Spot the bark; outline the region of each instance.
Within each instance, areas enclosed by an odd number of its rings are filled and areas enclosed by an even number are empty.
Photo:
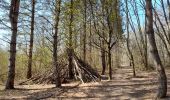
[[[102,49],[101,52],[102,65],[102,73],[100,74],[105,75],[106,67],[106,57],[105,50]]]
[[[53,65],[55,69],[55,75],[56,79],[55,77],[55,83],[56,87],[60,87],[61,85],[60,72],[59,68],[60,70],[58,62],[58,51],[57,53],[58,47],[58,26],[60,18],[59,19],[60,15],[61,4],[61,0],[56,0],[55,13],[55,32],[53,36],[54,41],[53,44]]]
[[[112,63],[111,60],[112,62],[111,52],[112,46],[111,48],[111,43],[112,33],[112,29],[109,24],[110,24],[109,20],[108,19],[109,32],[109,41],[107,45],[108,45],[108,60],[109,74],[109,79],[112,80]]]
[[[115,40],[112,44],[113,32],[113,28],[111,26],[110,20],[108,17],[107,21],[109,29],[109,38],[108,36],[109,40],[107,43],[108,49],[108,59],[109,73],[109,79],[112,80],[112,58],[111,51],[113,47],[116,43],[116,42]]]
[[[101,43],[101,47],[102,45],[101,49],[101,53],[102,67],[102,73],[100,74],[105,75],[106,67],[106,57],[105,46],[105,42],[102,38]],[[104,8],[105,4],[104,0],[101,0],[102,6],[102,12],[103,22],[102,22],[104,25],[105,20],[104,17],[105,19]],[[102,29],[102,35],[105,39],[105,28],[103,25]]]
[[[168,8],[168,16],[169,14],[168,21],[168,25],[170,28],[170,1],[168,0],[167,0]],[[168,30],[169,38],[170,40],[170,29]]]
[[[111,59],[112,61],[111,55],[112,57],[111,53],[111,49],[112,48],[108,47],[108,61],[109,73],[109,79],[112,80],[112,64]]]
[[[73,79],[74,76],[73,71],[73,62],[72,64],[73,60],[73,47],[72,43],[73,45],[72,36],[72,32],[73,18],[73,0],[71,0],[70,12],[70,16],[69,29],[69,43],[68,54],[68,58],[69,66],[68,64],[69,70],[69,78],[72,79]]]
[[[89,39],[89,47],[90,59],[90,64],[92,64],[92,28],[91,15],[90,18],[90,26]]]
[[[35,0],[32,0],[32,9],[31,22],[31,28],[30,41],[29,49],[29,53],[28,57],[29,55],[28,60],[28,66],[27,75],[27,79],[31,78],[32,76],[32,60],[33,48],[34,34],[34,24],[35,10]]]
[[[9,62],[8,71],[8,75],[5,89],[14,89],[14,83],[15,73],[15,69],[16,53],[16,49],[17,33],[17,26],[18,20],[19,10],[20,0],[11,0],[10,13],[9,12],[10,21],[11,25],[12,33],[10,44],[10,51]]]
[[[144,43],[145,41],[144,45],[144,49],[145,61],[145,66],[147,66],[147,68],[151,68],[148,66],[148,45],[147,34],[145,34],[144,35]],[[147,23],[145,23],[145,33],[146,33],[146,25]],[[145,17],[145,22],[146,22],[146,15]]]
[[[153,19],[152,4],[152,0],[146,0],[146,16],[147,22],[146,33],[148,36],[149,41],[150,45],[150,52],[152,55],[154,62],[155,62],[155,66],[157,70],[158,78],[158,85],[159,83],[158,87],[157,98],[161,98],[166,97],[167,93],[167,79],[164,68],[161,61],[160,56],[159,56],[156,44],[155,39],[153,27]]]
[[[122,31],[121,20],[120,13],[119,8],[120,10],[119,6],[120,7],[119,5],[120,1],[119,0],[115,0],[115,5],[114,3],[115,7],[114,5],[115,20],[114,18],[115,22],[113,22],[117,24],[113,25],[113,30],[117,30],[115,31],[117,32],[113,31],[116,32],[113,34],[116,34],[115,39],[116,37],[118,41],[117,42],[115,46],[116,47],[115,54],[116,52],[115,57],[115,63],[116,67],[120,67],[121,58],[120,60],[121,53],[120,48],[121,45],[120,45],[122,37]]]
[[[86,0],[82,0],[84,1],[84,21],[83,28],[84,26],[83,39],[83,60],[86,61],[86,23],[87,17],[86,19],[87,15],[86,17],[87,7],[87,5]]]

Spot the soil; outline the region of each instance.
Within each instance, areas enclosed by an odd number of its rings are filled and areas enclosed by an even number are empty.
[[[83,99],[98,100],[154,100],[157,89],[157,83],[156,79],[157,75],[154,71],[149,72],[139,71],[137,73],[137,77],[132,77],[132,71],[130,68],[126,67],[124,68],[120,68],[113,72],[113,80],[109,81],[110,80],[103,80],[100,82],[93,82],[81,84],[80,82],[75,82],[67,84],[62,84],[62,88],[55,88],[55,85],[51,84],[46,85],[42,84],[34,85],[17,85],[15,86],[16,90],[4,90],[4,86],[0,84],[0,99],[2,100],[7,99],[18,100],[26,99],[35,100],[39,99],[56,100],[56,99],[63,100],[75,100],[75,99],[79,100]],[[170,85],[170,69],[167,69],[166,71],[168,79],[168,85]],[[168,86],[168,94],[166,95],[170,96],[170,86]],[[166,97],[168,98],[162,99],[163,100],[170,100],[170,97]]]

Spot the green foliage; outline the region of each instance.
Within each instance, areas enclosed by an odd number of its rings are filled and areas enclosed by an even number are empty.
[[[46,47],[41,47],[37,46],[36,49],[35,53],[34,51],[33,62],[33,73],[34,75],[38,73],[42,73],[51,68],[52,66],[52,52]]]
[[[24,53],[17,53],[16,60],[16,71],[15,80],[21,80],[26,79],[27,67],[28,58],[26,54]]]
[[[0,83],[5,83],[7,74],[8,58],[8,52],[4,50],[3,51],[0,47],[0,72],[1,70],[0,77]]]

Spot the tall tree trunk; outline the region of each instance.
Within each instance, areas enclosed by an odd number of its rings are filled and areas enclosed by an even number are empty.
[[[116,25],[115,23],[113,30],[116,30],[115,35],[116,33],[117,42],[115,46],[116,47],[115,50],[115,63],[116,67],[120,67],[120,61],[121,63],[120,57],[121,55],[120,46],[122,34],[121,35],[122,31],[121,21],[120,17],[121,19],[120,14],[119,8],[120,6],[119,5],[120,1],[119,0],[115,0],[115,5],[114,9],[115,15],[115,21]]]
[[[146,68],[152,68],[148,66],[148,45],[147,34],[145,34],[144,35],[144,50],[145,64]],[[145,16],[145,20],[146,24],[145,22],[145,33],[146,33],[146,26],[147,22],[146,21],[146,15]]]
[[[9,14],[11,26],[12,32],[11,40],[10,45],[10,53],[9,62],[8,71],[8,75],[5,89],[14,89],[14,85],[15,73],[15,69],[16,53],[16,49],[17,33],[17,26],[18,20],[19,10],[20,0],[11,0],[10,12]]]
[[[129,12],[128,7],[128,0],[126,0],[126,20],[127,24],[126,22],[127,26],[126,24],[127,34],[127,38],[126,43],[127,41],[127,47],[130,57],[130,66],[132,66],[133,72],[133,77],[136,77],[136,73],[135,69],[134,58],[132,52],[130,48],[129,39],[129,16],[128,18],[129,15],[128,10]]]
[[[70,11],[70,16],[69,29],[69,43],[68,54],[68,58],[69,66],[68,64],[69,70],[69,78],[72,79],[73,79],[74,76],[73,71],[73,45],[72,36],[72,32],[73,18],[73,0],[71,0]]]
[[[146,0],[146,18],[147,20],[146,33],[148,36],[149,41],[150,45],[150,51],[154,60],[156,69],[157,69],[158,77],[158,83],[159,81],[158,89],[157,98],[161,98],[166,97],[167,93],[167,79],[164,68],[163,66],[159,55],[158,52],[155,40],[153,25],[153,20],[152,5],[152,0]]]
[[[31,78],[32,76],[32,60],[33,48],[34,34],[34,24],[35,10],[35,0],[32,0],[32,9],[31,22],[31,30],[30,39],[29,52],[28,65],[27,75],[27,79]]]
[[[60,72],[59,68],[60,69],[58,65],[58,50],[57,52],[58,48],[58,26],[60,18],[59,19],[60,15],[61,4],[61,0],[54,0],[56,1],[55,12],[55,32],[53,36],[54,41],[53,42],[53,66],[55,69],[55,83],[56,87],[60,87],[61,85]]]
[[[89,32],[90,30],[89,35],[89,52],[90,56],[89,61],[90,59],[90,63],[92,66],[92,20],[91,19],[92,17],[90,15],[90,27]]]
[[[102,73],[100,74],[105,75],[106,67],[106,57],[105,46],[105,42],[103,38],[101,41],[101,53],[102,67]],[[105,21],[105,17],[104,8],[105,4],[104,0],[101,0],[102,6],[102,18],[103,16],[102,23],[106,22]],[[105,38],[105,28],[103,24],[102,29],[102,37]]]
[[[84,26],[83,39],[83,60],[86,61],[86,23],[87,17],[86,19],[87,6],[86,0],[83,0],[84,4],[84,23],[83,28]]]
[[[169,18],[168,22],[168,26],[170,27],[170,1],[168,0],[167,0],[168,8],[168,16],[169,14],[168,20]],[[169,38],[170,40],[170,29],[168,30]]]
[[[113,42],[112,38],[113,40],[113,33],[114,35],[112,23],[110,22],[112,22],[111,18],[111,14],[109,14],[109,9],[106,8],[106,11],[108,15],[107,16],[107,21],[106,19],[109,31],[107,44],[108,52],[108,60],[109,74],[109,79],[112,80],[112,58],[111,51],[113,47],[116,43],[116,41]]]

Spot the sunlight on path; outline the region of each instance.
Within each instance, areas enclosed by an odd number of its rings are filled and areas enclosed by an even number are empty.
[[[144,72],[138,72],[138,77],[134,78],[132,76],[132,71],[133,70],[124,68],[122,69],[117,69],[113,76],[114,77],[112,81],[107,81],[107,80],[99,82],[94,82],[82,84],[78,84],[80,83],[78,82],[67,84],[62,84],[63,87],[59,89],[60,88],[55,88],[54,89],[55,85],[26,85],[16,86],[17,90],[13,90],[5,91],[1,89],[3,88],[1,85],[0,95],[0,99],[31,99],[29,100],[36,99],[43,99],[54,100],[58,99],[75,100],[75,99],[80,100],[80,99],[101,100],[105,99],[108,100],[110,99],[115,100],[152,100],[154,99],[154,95],[156,92],[156,78],[154,78],[156,74],[152,72],[148,73]]]

